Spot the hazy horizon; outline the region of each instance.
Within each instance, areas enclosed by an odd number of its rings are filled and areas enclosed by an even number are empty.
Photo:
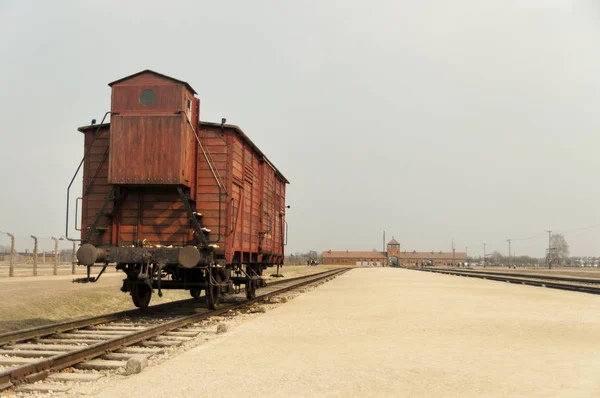
[[[508,253],[506,239],[512,238],[512,253],[542,257],[549,241],[546,229],[564,233],[573,255],[599,255],[600,216],[596,202],[600,189],[594,182],[599,165],[600,89],[600,5],[592,1],[530,0],[527,7],[516,1],[321,1],[287,2],[127,1],[84,2],[54,1],[0,1],[0,27],[3,61],[0,65],[0,105],[3,110],[0,177],[5,187],[0,210],[0,231],[16,233],[20,250],[33,247],[30,233],[46,238],[64,235],[65,189],[83,154],[83,138],[76,128],[102,118],[110,105],[109,82],[147,68],[189,82],[199,93],[202,120],[235,124],[241,127],[291,182],[288,188],[289,253],[313,250],[381,250],[383,229],[388,241],[394,236],[406,251],[450,250],[453,239],[457,250],[474,255],[495,251]],[[54,248],[51,239],[40,240],[40,250]],[[73,196],[82,191],[79,178]],[[0,245],[10,241],[0,233]]]

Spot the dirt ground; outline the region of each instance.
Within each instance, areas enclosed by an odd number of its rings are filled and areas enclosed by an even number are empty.
[[[103,275],[97,283],[81,284],[72,283],[72,275],[0,278],[0,333],[29,327],[33,327],[83,317],[103,314],[135,308],[129,295],[119,290],[125,275],[121,272],[110,271]],[[285,266],[279,270],[285,278],[272,278],[272,280],[289,278],[323,271],[338,267],[332,266]],[[155,294],[152,298],[151,305],[190,298],[188,291],[170,290],[164,290],[162,299]],[[276,271],[276,268],[267,268],[264,275],[268,276]],[[84,273],[80,271],[76,277],[81,277]],[[96,273],[100,270],[95,268]]]
[[[161,364],[146,369],[143,373],[111,383],[97,397],[129,397],[133,391],[148,398],[184,396],[220,396],[225,390],[230,396],[271,397],[356,396],[377,397],[600,397],[600,298],[592,295],[391,268],[353,270],[262,315],[241,324],[227,333]],[[167,376],[168,382],[156,383]]]

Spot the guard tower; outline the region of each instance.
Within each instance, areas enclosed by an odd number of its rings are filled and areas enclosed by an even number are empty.
[[[392,236],[392,240],[387,243],[387,248],[388,266],[392,266],[396,267],[399,266],[400,247],[400,243],[393,238]]]

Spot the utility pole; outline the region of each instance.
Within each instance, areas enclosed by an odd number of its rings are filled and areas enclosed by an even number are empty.
[[[32,235],[30,235],[31,237],[34,241],[33,262],[33,275],[36,276],[37,276],[37,263],[38,239],[36,236]]]
[[[511,239],[507,239],[507,240],[509,247],[509,248],[508,265],[510,269],[511,255]]]
[[[13,234],[11,233],[7,233],[11,240],[10,258],[9,269],[9,276],[12,277],[14,276],[15,248],[15,238]]]
[[[56,237],[52,236],[51,239],[54,240],[55,244],[54,257],[54,264],[53,275],[57,275],[59,259],[58,248],[58,240]]]
[[[452,238],[452,247],[453,255],[452,266],[455,266],[455,248],[454,241]]]
[[[484,249],[484,269],[486,266],[486,261],[487,263],[486,254],[486,242],[483,243]]]
[[[551,237],[552,231],[550,230],[548,230],[549,238],[547,258],[547,263],[548,269],[551,269],[551,260],[550,256],[551,252]]]
[[[382,251],[385,256],[385,260],[383,266],[389,266],[389,262],[390,260],[388,256],[388,254],[386,250],[385,233],[385,229],[383,232]]]

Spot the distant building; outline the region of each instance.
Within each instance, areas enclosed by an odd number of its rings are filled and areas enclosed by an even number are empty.
[[[386,253],[375,251],[330,251],[324,251],[322,255],[322,260],[323,264],[362,265],[374,265],[382,266],[387,265],[387,260]]]
[[[408,267],[413,266],[419,266],[425,262],[431,262],[432,265],[436,267],[441,266],[449,266],[466,263],[467,259],[467,252],[456,252],[430,251],[432,252],[401,251],[399,257],[399,266],[404,266]]]
[[[399,242],[393,238],[387,245],[387,252],[369,251],[323,251],[322,260],[324,264],[359,265],[400,266],[411,267],[420,266],[424,263],[430,263],[434,266],[450,266],[466,262],[466,252],[453,252],[431,251],[432,252],[401,251]]]

